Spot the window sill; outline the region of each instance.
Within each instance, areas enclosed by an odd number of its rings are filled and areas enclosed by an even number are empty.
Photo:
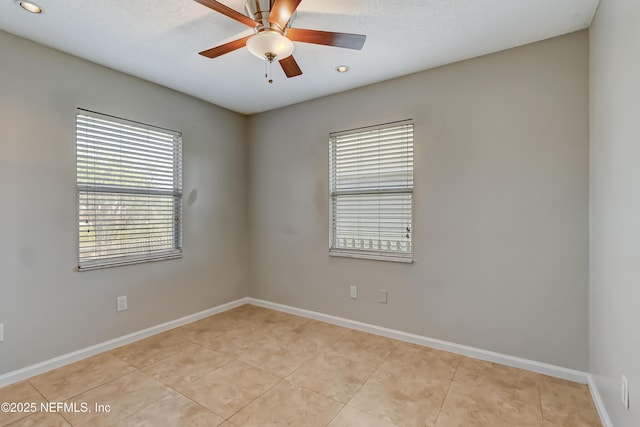
[[[91,263],[87,262],[82,265],[77,267],[76,271],[81,272],[90,271],[99,269],[115,267],[153,262],[174,259],[178,259],[183,257],[182,250],[152,256],[146,255],[146,256],[118,258],[114,258],[107,260],[97,260]]]
[[[383,261],[405,263],[413,263],[413,259],[412,255],[407,257],[408,256],[396,256],[389,254],[383,254],[371,252],[352,251],[338,250],[329,250],[329,256],[342,257],[362,259]]]

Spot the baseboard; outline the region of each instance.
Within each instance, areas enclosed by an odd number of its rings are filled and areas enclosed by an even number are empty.
[[[66,354],[23,368],[0,375],[0,387],[15,383],[31,377],[72,363],[95,355],[151,336],[231,309],[249,303],[249,299],[246,297],[227,303],[193,314],[123,336]]]
[[[589,373],[544,363],[494,352],[422,336],[386,328],[374,325],[298,308],[249,297],[247,303],[325,322],[398,340],[454,353],[474,358],[530,371],[579,383],[587,384],[589,380]]]
[[[594,379],[589,373],[467,346],[413,334],[308,310],[298,308],[249,297],[245,297],[237,300],[117,338],[63,355],[23,368],[0,375],[0,388],[95,355],[204,318],[247,304],[251,304],[316,320],[424,346],[526,370],[576,382],[588,384],[594,402],[604,427],[613,427]]]
[[[316,320],[424,346],[526,370],[572,381],[588,384],[595,405],[604,427],[613,427],[612,423],[600,394],[596,383],[591,374],[584,372],[467,346],[404,332],[308,310],[298,308],[249,297],[245,297],[237,300],[117,338],[82,349],[23,368],[0,375],[0,388],[95,355],[204,318],[247,304],[251,304]]]
[[[598,388],[596,383],[592,374],[589,374],[588,379],[588,383],[591,394],[593,400],[603,425],[603,427],[613,427],[613,424],[609,416]]]

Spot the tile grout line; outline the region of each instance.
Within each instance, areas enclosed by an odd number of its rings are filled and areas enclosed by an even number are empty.
[[[246,365],[254,369],[256,369],[280,379],[278,381],[259,395],[228,417],[225,417],[208,408],[177,390],[176,391],[191,401],[219,416],[224,420],[223,423],[227,422],[231,423],[230,419],[258,399],[275,387],[287,379],[285,378],[292,373],[282,377],[267,371],[250,363],[245,362],[236,356],[203,346],[202,345],[184,338],[182,338],[205,349],[230,357],[229,361],[210,372],[213,372],[227,365],[233,361]],[[223,335],[226,331],[215,336]],[[310,321],[306,321],[303,323],[307,323]],[[307,360],[311,359],[310,356]]]
[[[83,391],[68,397],[53,399],[49,399],[45,397],[43,393],[42,394],[35,385],[28,380],[37,391],[44,397],[47,402],[62,401],[70,400],[79,396],[80,395],[96,389],[97,388],[110,383],[125,376],[133,373],[136,371],[143,372],[136,367],[130,364],[129,365],[135,370],[128,372],[124,373],[99,384],[91,387]]]
[[[163,382],[162,384],[170,388],[183,396],[192,402],[202,407],[223,419],[223,423],[230,420],[234,416],[243,409],[251,403],[257,399],[276,385],[280,383],[282,379],[281,379],[260,395],[234,413],[228,417],[222,415],[195,400],[189,396],[169,385]],[[236,357],[225,353],[217,352],[218,353],[229,357],[229,360],[223,364],[207,373],[201,376],[199,379],[224,367],[235,361],[236,362],[244,364],[252,368],[262,370],[262,369],[253,366],[242,361]],[[207,350],[212,351],[216,351],[208,348],[204,347]],[[162,381],[156,380],[160,382]]]
[[[390,355],[395,349],[384,359],[384,360],[380,363],[364,381],[347,401],[343,402],[335,397],[329,396],[318,391],[297,383],[288,378],[292,375],[302,367],[302,365],[297,368],[284,379],[286,381],[296,386],[324,397],[333,400],[342,405],[342,407],[329,421],[328,425],[332,422],[347,405],[347,404],[364,385],[368,380],[377,370],[379,366],[387,360]],[[315,357],[322,355],[325,356],[332,356],[332,353],[327,353],[324,351],[320,351],[317,356],[311,357],[306,361],[309,361]],[[334,356],[339,357],[354,363],[358,363],[358,362],[339,355],[333,355]],[[366,413],[372,416],[374,415]]]
[[[265,394],[287,379],[285,378],[293,373],[293,372],[284,377],[279,376],[266,371],[264,369],[257,367],[245,362],[234,356],[231,357],[239,363],[245,364],[261,371],[279,378],[279,381],[270,387],[258,396],[249,402],[233,414],[224,420],[231,423],[230,419],[244,409],[260,398]],[[310,357],[306,360],[309,360],[313,357]],[[322,395],[322,394],[315,392],[314,393]],[[308,321],[303,323],[303,324],[308,323]],[[300,368],[301,364],[296,370]],[[289,383],[297,385],[288,381]],[[295,329],[294,327],[290,329]]]
[[[343,409],[348,406],[349,402],[353,399],[375,374],[380,368],[391,356],[398,348],[400,346],[400,342],[398,341],[394,348],[376,367],[373,371],[368,377],[358,388],[347,401],[344,405]],[[387,422],[386,420],[383,420],[377,416],[369,413],[358,408],[352,407],[375,418]],[[393,424],[395,423],[390,423]]]
[[[296,387],[298,387],[309,392],[319,395],[323,397],[334,401],[342,406],[335,415],[331,418],[327,424],[327,425],[331,423],[336,416],[342,411],[346,405],[346,404],[342,402],[335,398],[331,397],[319,392],[302,385],[296,383],[291,381],[286,378],[283,378],[281,382],[286,382]]]
[[[157,381],[163,382],[161,383],[170,388],[193,403],[207,410],[223,419],[222,425],[227,420],[225,417],[209,408],[200,403],[176,388],[161,381],[157,379]],[[201,376],[199,379],[210,373],[214,372],[219,369],[226,366],[235,359],[232,358],[220,366]]]
[[[131,413],[118,420],[118,422],[120,422],[130,417],[139,412],[156,403],[163,399],[170,394],[170,391],[163,395],[159,398],[151,402],[138,410]],[[140,369],[136,369],[144,375],[152,380],[157,382],[161,384],[166,388],[171,389],[169,390],[174,390],[174,389],[163,382],[160,381],[152,377],[145,372]]]
[[[28,412],[23,412],[24,416],[10,422],[10,423],[6,424],[2,424],[3,427],[17,422],[21,420],[25,420],[25,419],[34,414],[26,413]],[[29,380],[25,380],[25,382],[29,384],[43,399],[44,401],[48,402],[48,400]]]
[[[231,422],[230,419],[246,408],[251,404],[257,400],[269,391],[274,388],[281,383],[285,379],[280,378],[278,382],[275,383],[270,387],[258,396],[239,409],[230,416],[224,420]],[[239,360],[237,360],[241,363],[245,363]],[[265,371],[264,371],[262,372],[269,373]],[[258,369],[260,368],[256,368],[254,369]]]
[[[166,394],[150,403],[139,410],[127,415],[118,421],[121,421],[136,413],[145,408],[161,400],[169,394],[169,392],[166,393]],[[136,370],[150,379],[157,382],[161,384],[166,388],[171,388],[162,382],[157,380],[146,373],[140,369],[136,367]],[[126,376],[127,375],[124,375],[120,377],[113,380],[108,383],[102,384],[104,385],[108,384]],[[129,374],[136,372],[134,371]],[[69,423],[71,424],[70,420]]]
[[[449,387],[448,385],[447,391],[441,404],[438,413],[434,422],[434,427],[438,426],[437,425],[438,420],[442,412],[442,409],[448,397],[454,381],[455,376],[457,372],[461,362],[461,357],[457,357],[457,362],[455,370],[449,382]]]
[[[38,390],[36,386],[29,381],[36,390],[44,397],[45,401],[49,402],[60,401],[68,401],[77,397],[83,394],[94,390],[100,387],[104,386],[124,377],[133,373],[137,371],[145,374],[136,367],[132,365],[127,362],[126,363],[135,369],[113,378],[105,382],[92,387],[74,395],[60,399],[49,399],[45,397],[43,393]],[[67,412],[60,412],[61,416],[64,418],[67,423],[73,427],[71,420],[64,415]],[[112,355],[116,358],[118,356]],[[117,359],[121,360],[120,358]]]
[[[542,423],[544,424],[545,419],[542,404],[542,394],[539,382],[536,381],[536,385],[538,390],[538,401],[540,409],[540,415]]]

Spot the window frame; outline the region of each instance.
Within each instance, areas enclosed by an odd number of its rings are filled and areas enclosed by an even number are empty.
[[[413,263],[414,257],[414,181],[413,177],[415,169],[413,158],[415,128],[413,119],[403,120],[329,133],[329,163],[328,167],[329,185],[329,256],[407,263]],[[334,207],[334,198],[341,196],[334,192],[333,183],[334,176],[333,167],[335,161],[332,157],[332,138],[343,135],[354,135],[378,129],[382,130],[402,126],[409,126],[411,133],[410,147],[411,151],[411,185],[409,189],[401,190],[386,191],[380,187],[375,190],[352,191],[352,195],[379,194],[408,194],[411,206],[409,212],[410,251],[404,253],[397,251],[371,250],[355,248],[344,248],[334,247],[335,240],[337,240]]]
[[[84,271],[135,264],[179,258],[183,256],[182,244],[183,234],[183,184],[182,173],[183,169],[182,136],[181,132],[93,111],[77,107],[75,116],[76,172],[76,216],[77,232],[76,236],[77,252],[77,271]],[[172,139],[173,166],[170,170],[173,174],[173,184],[171,190],[150,186],[146,188],[111,184],[105,185],[91,184],[80,181],[80,155],[81,151],[79,142],[80,136],[80,117],[107,121],[112,125],[119,125],[127,126],[139,131],[159,132]],[[82,216],[81,205],[81,197],[90,195],[93,191],[94,195],[98,193],[106,194],[111,193],[130,197],[147,196],[171,197],[173,229],[171,235],[173,244],[171,249],[148,251],[142,251],[116,256],[108,256],[85,259],[81,258],[81,220]],[[145,241],[150,241],[148,236]],[[140,173],[140,169],[134,171]]]

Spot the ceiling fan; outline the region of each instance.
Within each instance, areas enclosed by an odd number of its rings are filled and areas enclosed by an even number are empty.
[[[255,34],[237,39],[198,53],[209,58],[215,58],[246,46],[251,53],[271,64],[274,60],[278,60],[285,74],[289,78],[301,75],[302,71],[292,55],[294,47],[292,41],[360,50],[363,46],[366,39],[365,35],[331,32],[290,27],[295,17],[297,8],[302,0],[247,0],[245,6],[247,16],[215,0],[194,0],[199,3],[242,23],[254,29]],[[267,76],[269,83],[273,83],[271,79]]]

